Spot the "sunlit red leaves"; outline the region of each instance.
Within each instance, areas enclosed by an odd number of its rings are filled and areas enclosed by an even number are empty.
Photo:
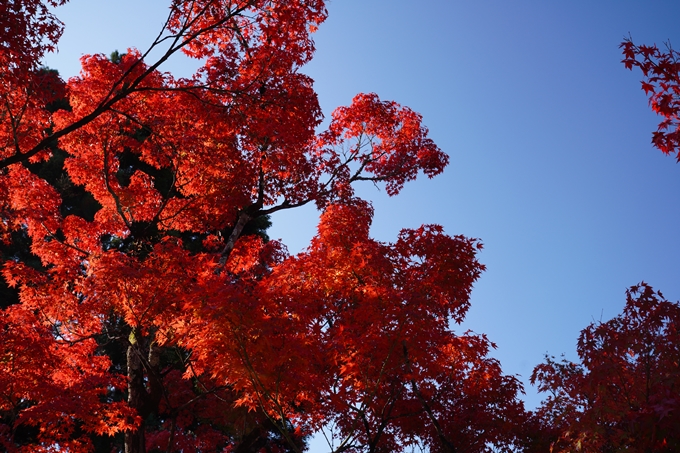
[[[221,106],[220,96],[185,81],[175,82],[169,76],[151,73],[135,92],[115,104],[114,110],[101,116],[63,139],[60,144],[72,155],[65,164],[75,184],[84,184],[104,208],[98,215],[98,221],[148,221],[157,218],[163,228],[184,231],[200,231],[223,228],[234,220],[237,211],[258,200],[265,205],[272,205],[282,198],[294,203],[307,201],[315,196],[318,174],[308,154],[308,148],[321,115],[311,81],[305,76],[290,74],[273,79],[267,77],[255,87],[245,87],[242,93],[237,86],[227,100],[229,104]],[[146,70],[134,50],[129,52],[117,65],[100,55],[83,58],[84,70],[81,77],[70,81],[72,112],[62,112],[58,117],[58,125],[63,128],[97,108],[99,101],[109,95],[110,85]],[[144,164],[156,169],[170,171],[173,179],[170,193],[159,194],[156,182],[140,170],[132,175],[124,185],[120,182],[121,160],[125,153],[134,155]]]
[[[7,80],[2,82],[0,92],[0,161],[31,149],[48,136],[52,126],[52,111],[56,108],[54,102],[64,97],[64,83],[55,72],[42,69],[34,71],[20,80]],[[31,161],[44,160],[49,156],[49,152],[44,151],[31,157]]]
[[[246,53],[249,59],[280,60],[291,64],[300,65],[310,60],[314,50],[313,42],[309,36],[310,32],[326,18],[327,14],[323,0],[304,1],[300,0],[286,1],[244,0],[226,3],[218,0],[185,1],[175,0],[172,4],[172,13],[169,28],[175,33],[189,36],[200,33],[200,37],[187,46],[185,52],[193,57],[200,58],[227,53]]]
[[[56,232],[60,225],[61,216],[59,212],[59,206],[61,202],[60,196],[50,184],[33,174],[26,167],[13,166],[8,169],[5,179],[9,188],[9,197],[12,207],[16,214],[15,224],[25,224],[31,236],[42,238]],[[35,247],[39,247],[43,244],[36,242]]]
[[[96,215],[99,222],[118,223],[120,228],[125,228],[125,223],[149,221],[157,217],[166,227],[180,230],[220,228],[233,218],[234,212],[228,209],[217,210],[216,206],[245,204],[250,197],[250,189],[244,179],[234,180],[230,178],[251,176],[251,184],[255,184],[253,173],[242,169],[237,175],[234,160],[240,156],[234,152],[233,136],[229,137],[229,125],[215,120],[214,109],[182,91],[172,92],[173,82],[157,73],[151,73],[140,88],[142,92],[133,94],[116,104],[114,111],[107,113],[65,138],[61,144],[72,156],[65,162],[73,183],[83,184],[104,208]],[[138,61],[138,54],[131,51],[117,65],[100,55],[83,59],[85,70],[81,77],[70,81],[73,111],[60,114],[59,124],[65,126],[94,110],[115,83],[131,68],[133,73],[147,70],[144,64]],[[173,173],[169,189],[184,198],[168,200],[169,193],[160,194],[154,177],[139,170],[127,176],[125,181],[119,176],[127,170],[119,163],[126,154],[157,170],[165,168]],[[192,199],[198,194],[201,201]]]
[[[171,238],[155,246],[143,261],[121,253],[112,251],[97,257],[91,257],[87,268],[89,275],[85,288],[86,294],[93,307],[100,306],[99,310],[110,309],[122,316],[128,325],[145,334],[148,329],[154,328],[160,331],[157,341],[161,343],[167,342],[175,323],[183,319],[183,311],[192,308],[185,305],[190,295],[194,294],[193,288],[196,283],[196,270],[203,268],[208,264],[200,257],[193,257]]]
[[[37,0],[10,0],[0,3],[0,75],[0,161],[13,155],[29,150],[47,135],[46,131],[50,126],[50,114],[47,109],[48,105],[63,94],[63,83],[54,72],[39,69],[39,61],[47,51],[54,50],[62,31],[62,23],[53,15],[48,6],[55,6],[66,3],[66,0],[52,0],[45,2]]]
[[[272,240],[265,243],[261,237],[257,236],[246,236],[240,240],[230,255],[227,265],[226,270],[233,275],[237,275],[242,279],[246,278],[253,279],[259,279],[268,274],[272,267],[280,263],[288,256],[284,246],[277,241]]]
[[[407,108],[392,102],[381,101],[376,94],[360,94],[355,97],[349,107],[340,107],[333,112],[333,118],[327,132],[320,135],[319,150],[327,172],[333,175],[331,182],[341,190],[354,180],[385,181],[388,195],[396,195],[407,181],[413,180],[421,169],[429,178],[439,174],[448,163],[448,157],[427,136],[428,131],[421,123],[420,115]]]
[[[544,418],[548,434],[552,433],[555,451],[570,451],[578,445],[583,451],[596,452],[607,450],[646,451],[672,452],[680,446],[680,433],[671,415],[680,409],[680,398],[676,395],[680,377],[680,335],[677,330],[680,323],[680,305],[664,300],[662,295],[643,283],[627,292],[627,302],[622,314],[607,322],[592,324],[582,331],[578,344],[578,352],[582,363],[558,362],[550,359],[535,369],[532,379],[539,383],[539,390],[551,393],[538,413]]]
[[[664,118],[659,125],[657,131],[653,133],[652,144],[666,154],[676,154],[680,146],[680,54],[669,45],[666,52],[659,50],[657,46],[636,45],[630,40],[626,40],[620,46],[623,50],[624,57],[623,64],[629,69],[636,67],[640,68],[645,78],[642,82],[642,88],[649,97],[649,104],[656,113]],[[680,153],[676,157],[680,161]]]
[[[121,403],[105,403],[100,399],[111,388],[124,386],[123,380],[107,373],[110,361],[105,357],[95,355],[96,343],[91,339],[84,339],[75,343],[56,341],[49,325],[44,323],[41,316],[32,314],[18,305],[6,308],[3,313],[2,332],[2,342],[0,346],[0,411],[14,414],[0,430],[0,443],[6,451],[47,451],[57,443],[76,452],[90,451],[92,447],[87,433],[110,434],[129,428],[135,420],[135,414]],[[21,425],[35,426],[38,430],[38,445],[17,446],[12,438]]]
[[[463,238],[450,238],[434,226],[403,232],[397,244],[383,244],[368,238],[372,209],[361,201],[354,205],[329,205],[322,216],[318,234],[307,251],[274,267],[271,274],[252,284],[232,284],[221,290],[222,303],[213,307],[214,313],[199,327],[211,333],[189,337],[187,346],[196,351],[199,368],[225,378],[241,393],[239,404],[264,410],[312,429],[329,424],[362,444],[377,443],[396,451],[423,434],[422,427],[433,425],[421,402],[431,405],[452,439],[461,438],[461,431],[471,429],[464,442],[478,442],[474,451],[483,451],[486,442],[512,444],[514,426],[523,410],[516,398],[520,387],[516,380],[502,375],[498,363],[485,357],[491,344],[484,338],[472,336],[455,337],[448,328],[450,317],[462,318],[468,306],[469,292],[482,267],[475,261],[476,242]],[[441,442],[434,433],[427,441],[435,449]],[[467,404],[470,410],[455,417],[447,411],[457,411]],[[212,354],[230,358],[220,363],[211,363]]]
[[[233,221],[238,210],[254,203],[266,208],[283,200],[291,205],[314,200],[321,206],[333,199],[349,200],[352,196],[351,182],[359,180],[385,181],[389,194],[396,194],[405,181],[413,179],[421,169],[430,177],[440,172],[449,160],[431,141],[417,114],[394,103],[381,102],[375,95],[358,96],[351,106],[337,111],[328,133],[322,135],[320,153],[312,148],[313,130],[320,118],[317,101],[308,78],[295,74],[283,76],[265,75],[258,88],[248,87],[231,95],[226,106],[222,107],[212,91],[202,92],[200,87],[188,82],[175,82],[168,76],[151,71],[137,86],[136,90],[114,104],[112,110],[102,114],[61,140],[61,146],[71,154],[65,165],[73,182],[84,186],[104,208],[97,214],[97,223],[115,228],[112,234],[123,235],[131,223],[158,220],[163,228],[185,231],[221,228]],[[103,101],[115,95],[117,87],[126,87],[147,70],[136,51],[131,50],[116,64],[100,55],[84,57],[82,75],[68,82],[72,111],[61,111],[57,116],[57,127],[65,128],[99,108]],[[170,192],[158,193],[158,181],[147,172],[138,171],[122,182],[120,161],[127,152],[154,169],[171,171],[173,179]],[[356,147],[341,157],[335,148]],[[200,118],[200,122],[188,122],[186,118]]]

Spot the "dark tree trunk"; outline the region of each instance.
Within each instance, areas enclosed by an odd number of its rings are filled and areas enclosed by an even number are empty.
[[[136,329],[133,329],[129,337],[129,342],[127,353],[128,403],[142,419],[140,425],[136,431],[130,431],[125,433],[125,453],[145,453],[145,421],[150,414],[157,413],[159,405],[163,392],[163,385],[160,376],[160,355],[161,349],[155,344],[153,333],[146,337],[141,336]]]
[[[143,417],[143,410],[146,393],[144,386],[144,376],[142,360],[142,352],[138,337],[134,329],[130,336],[130,342],[127,352],[128,399],[128,404],[137,411],[138,414]],[[136,431],[129,431],[125,433],[125,453],[145,453],[145,436],[144,423],[143,419]]]

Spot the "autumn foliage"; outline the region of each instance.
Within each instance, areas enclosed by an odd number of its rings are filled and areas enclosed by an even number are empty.
[[[582,331],[578,343],[579,363],[548,357],[545,363],[536,367],[532,376],[532,382],[537,383],[539,390],[550,394],[536,415],[542,422],[553,452],[674,452],[680,450],[680,430],[677,419],[680,408],[678,389],[680,385],[680,304],[667,301],[649,286],[643,283],[627,291],[627,300],[623,313],[606,322],[594,323]]]
[[[672,48],[669,44],[665,52],[661,50],[655,45],[636,45],[629,39],[621,43],[624,57],[623,63],[627,69],[639,68],[642,72],[644,79],[641,84],[645,94],[649,96],[649,103],[653,111],[663,118],[653,135],[652,144],[666,154],[675,154],[680,162],[680,154],[677,154],[680,147],[680,53]]]
[[[303,452],[311,435],[327,438],[330,452],[389,452],[420,448],[433,452],[668,452],[680,450],[677,422],[680,351],[680,309],[644,283],[629,290],[624,313],[609,321],[592,324],[580,334],[577,363],[549,358],[535,370],[531,380],[550,395],[535,413],[526,413],[518,397],[523,387],[488,354],[496,346],[483,335],[452,330],[468,313],[471,289],[485,267],[477,261],[479,239],[446,235],[438,224],[402,230],[392,243],[369,237],[373,206],[355,194],[355,185],[370,181],[394,196],[419,175],[436,176],[448,165],[448,157],[430,138],[419,113],[372,93],[356,95],[350,105],[335,109],[325,129],[312,80],[301,69],[314,55],[313,33],[328,15],[323,0],[171,0],[165,25],[148,49],[82,56],[80,74],[64,82],[56,70],[40,67],[41,58],[56,47],[63,28],[56,15],[66,0],[11,0],[0,3],[0,450],[11,452]],[[677,153],[680,142],[680,93],[678,52],[623,42],[625,67],[640,67],[652,108],[664,118],[652,142],[667,154]],[[276,212],[313,204],[321,212],[316,236],[303,252],[293,255],[265,233]],[[163,70],[163,64],[182,52],[199,66],[191,77],[177,78]]]
[[[2,325],[0,329],[0,446],[10,452],[44,451],[209,452],[303,451],[309,434],[324,430],[334,451],[398,451],[417,444],[442,452],[481,452],[515,445],[525,411],[517,398],[522,386],[487,355],[493,345],[482,335],[453,333],[449,325],[466,317],[472,286],[484,268],[476,259],[479,240],[447,235],[435,224],[401,232],[392,244],[370,239],[371,204],[355,196],[354,184],[365,181],[383,184],[391,196],[422,172],[430,178],[442,172],[449,158],[431,141],[418,113],[372,94],[358,94],[349,106],[336,109],[326,130],[317,134],[322,118],[312,80],[299,71],[315,52],[311,34],[327,17],[323,0],[172,0],[167,21],[152,49],[163,49],[161,58],[150,62],[147,51],[128,49],[124,54],[83,56],[81,74],[67,81],[39,65],[41,56],[56,45],[62,25],[46,7],[62,1],[11,0],[0,5],[0,98],[0,233],[2,237]],[[306,251],[290,257],[283,244],[265,237],[268,215],[313,202],[322,212],[317,234]],[[177,79],[159,67],[179,51],[201,63],[193,77]]]

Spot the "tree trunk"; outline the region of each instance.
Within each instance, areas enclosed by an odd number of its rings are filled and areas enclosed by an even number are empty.
[[[135,409],[142,418],[144,417],[143,410],[144,402],[146,391],[144,387],[144,373],[142,363],[142,351],[137,333],[134,329],[130,335],[130,343],[127,350],[128,405]],[[142,420],[137,430],[125,432],[125,453],[145,453],[145,439],[144,420]]]
[[[153,331],[144,338],[134,327],[130,333],[127,353],[128,405],[135,410],[142,419],[140,425],[136,431],[129,431],[125,433],[125,453],[145,453],[145,420],[150,414],[157,413],[160,401],[163,394],[163,386],[160,374],[160,358],[161,348],[155,343]]]

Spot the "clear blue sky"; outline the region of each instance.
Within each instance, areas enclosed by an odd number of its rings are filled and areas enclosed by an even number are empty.
[[[435,142],[452,157],[450,167],[438,178],[412,183],[395,199],[367,185],[361,194],[373,201],[376,213],[372,234],[381,241],[394,241],[400,228],[438,222],[449,233],[481,238],[486,246],[479,259],[489,268],[476,285],[467,321],[455,330],[471,329],[486,334],[499,346],[494,353],[508,374],[518,374],[525,381],[546,352],[576,359],[575,346],[579,331],[594,320],[607,320],[622,310],[625,288],[644,280],[673,300],[680,299],[680,165],[649,145],[652,132],[658,122],[639,86],[640,74],[624,69],[618,45],[629,32],[636,43],[661,44],[669,39],[680,48],[680,1],[558,1],[336,0],[329,3],[330,17],[317,34],[317,58],[302,71],[312,76],[327,118],[335,106],[348,104],[357,92],[372,92],[421,112]],[[166,3],[159,0],[115,1],[74,0],[56,11],[67,27],[58,54],[47,57],[46,63],[67,77],[78,73],[78,57],[85,53],[109,52],[134,46],[145,50],[163,22]],[[316,214],[312,208],[275,214],[270,236],[283,239],[293,253],[305,248],[316,229]],[[176,61],[163,69],[188,76],[192,69],[186,61]],[[527,405],[532,408],[540,399],[528,387]]]

